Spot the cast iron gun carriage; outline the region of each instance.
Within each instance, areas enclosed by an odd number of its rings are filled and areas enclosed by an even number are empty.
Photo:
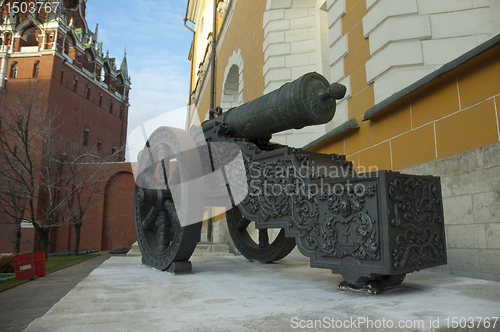
[[[391,171],[381,171],[358,174],[344,155],[316,153],[272,143],[271,135],[280,131],[329,122],[333,118],[337,100],[343,98],[346,87],[335,83],[331,85],[318,73],[309,73],[253,101],[224,112],[219,108],[210,110],[210,119],[187,131],[162,126],[152,133],[138,157],[134,208],[136,232],[144,263],[161,270],[191,270],[189,259],[200,239],[201,221],[205,207],[225,207],[229,232],[236,247],[246,259],[268,263],[282,259],[297,245],[301,253],[310,258],[312,267],[325,268],[342,275],[346,283],[339,288],[360,285],[363,291],[372,292],[401,283],[406,273],[447,263],[440,182],[438,177],[407,175]],[[258,241],[254,241],[248,231],[251,222],[258,231]],[[280,231],[273,239],[268,232],[273,228]]]

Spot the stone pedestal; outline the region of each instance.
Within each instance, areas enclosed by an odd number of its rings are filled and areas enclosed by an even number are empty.
[[[139,247],[137,240],[135,243],[133,243],[131,250],[125,255],[131,257],[136,256],[142,256],[142,254]]]

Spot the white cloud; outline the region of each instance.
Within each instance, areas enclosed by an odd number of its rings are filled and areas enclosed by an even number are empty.
[[[99,22],[99,32],[98,41],[103,42],[103,51],[109,50],[109,55],[116,58],[118,68],[123,56],[123,49],[127,44],[127,62],[132,84],[130,95],[130,102],[128,122],[128,133],[147,121],[162,115],[169,114],[154,122],[158,126],[169,126],[185,129],[186,107],[189,95],[190,63],[187,58],[192,38],[192,33],[182,25],[188,0],[119,0],[88,0],[87,5],[87,19],[90,29],[94,29],[95,23]],[[127,155],[127,160],[132,160]]]

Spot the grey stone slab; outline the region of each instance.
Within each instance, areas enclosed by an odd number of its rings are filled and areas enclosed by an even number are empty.
[[[473,218],[475,223],[500,223],[500,191],[492,191],[494,192],[479,193],[472,195],[473,213]]]
[[[482,163],[484,168],[489,168],[493,167],[500,166],[500,143],[496,143],[491,145],[485,146],[481,148],[482,152]]]
[[[447,253],[448,263],[447,265],[448,269],[452,270],[469,271],[475,271],[473,270],[479,271],[478,249],[449,248],[448,246]]]
[[[409,168],[401,169],[401,173],[419,175],[435,175],[436,173],[436,162],[437,161],[433,160],[428,162],[408,167]]]
[[[488,249],[500,249],[500,223],[492,223],[486,225],[486,240]],[[500,255],[496,258],[500,261]],[[499,270],[496,271],[500,271],[500,268]]]
[[[442,197],[444,198],[451,197],[452,195],[452,179],[448,177],[441,177],[441,183]]]
[[[470,156],[467,160],[467,167],[469,172],[483,168],[483,150],[482,148],[478,148],[470,151],[469,150]]]
[[[468,168],[468,158],[473,154],[469,152],[465,152],[448,157],[440,159],[436,161],[436,176],[442,176],[447,177],[460,174],[466,173],[470,171]]]
[[[474,248],[475,244],[473,231],[474,225],[450,225],[446,227],[447,243],[447,248]]]
[[[396,328],[400,331],[431,330],[428,320],[440,318],[441,327],[444,331],[445,317],[482,317],[499,315],[500,309],[500,283],[474,279],[453,277],[445,274],[423,271],[409,274],[401,286],[386,291],[379,296],[369,296],[358,293],[338,291],[336,286],[342,279],[326,270],[310,268],[308,259],[300,255],[291,255],[275,264],[262,264],[250,262],[239,256],[216,258],[192,258],[193,275],[171,275],[141,265],[138,257],[111,258],[92,273],[43,316],[30,324],[26,331],[77,331],[254,331],[290,331],[294,321],[321,320],[326,319],[347,320],[367,317],[373,320],[423,320],[425,325],[420,328]],[[377,331],[363,326],[337,330]],[[324,325],[315,330],[330,330]]]
[[[482,193],[500,191],[500,167],[493,167],[486,169],[482,169],[472,172],[455,175],[449,177],[451,185],[451,192],[453,196],[468,195],[478,193]]]
[[[500,270],[500,249],[495,250],[491,249],[485,249],[480,251],[478,255],[479,259],[479,267],[481,272],[490,273],[498,273]]]
[[[473,214],[472,195],[463,195],[465,196],[447,197],[443,197],[444,220],[446,225],[465,224],[472,224],[474,221]]]
[[[453,270],[442,268],[444,269],[439,269],[433,268],[432,270],[436,269],[436,272],[452,275],[450,276],[458,276],[470,278],[489,280],[498,282],[500,281],[500,277],[498,274],[494,273],[481,272],[477,270],[475,271],[463,271]]]
[[[476,224],[471,226],[470,232],[474,239],[474,248],[481,249],[486,249],[487,247],[487,243],[486,236],[488,225],[486,224]]]

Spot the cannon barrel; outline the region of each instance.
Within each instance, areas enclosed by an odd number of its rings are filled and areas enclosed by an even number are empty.
[[[337,83],[330,84],[323,76],[315,72],[311,72],[304,75],[292,82],[286,83],[280,88],[254,100],[237,107],[230,109],[223,114],[222,122],[226,123],[233,131],[234,137],[245,138],[250,140],[271,135],[278,132],[291,129],[300,129],[306,126],[322,124],[330,121],[335,114],[336,104],[335,100],[343,98],[346,91],[345,86]]]

